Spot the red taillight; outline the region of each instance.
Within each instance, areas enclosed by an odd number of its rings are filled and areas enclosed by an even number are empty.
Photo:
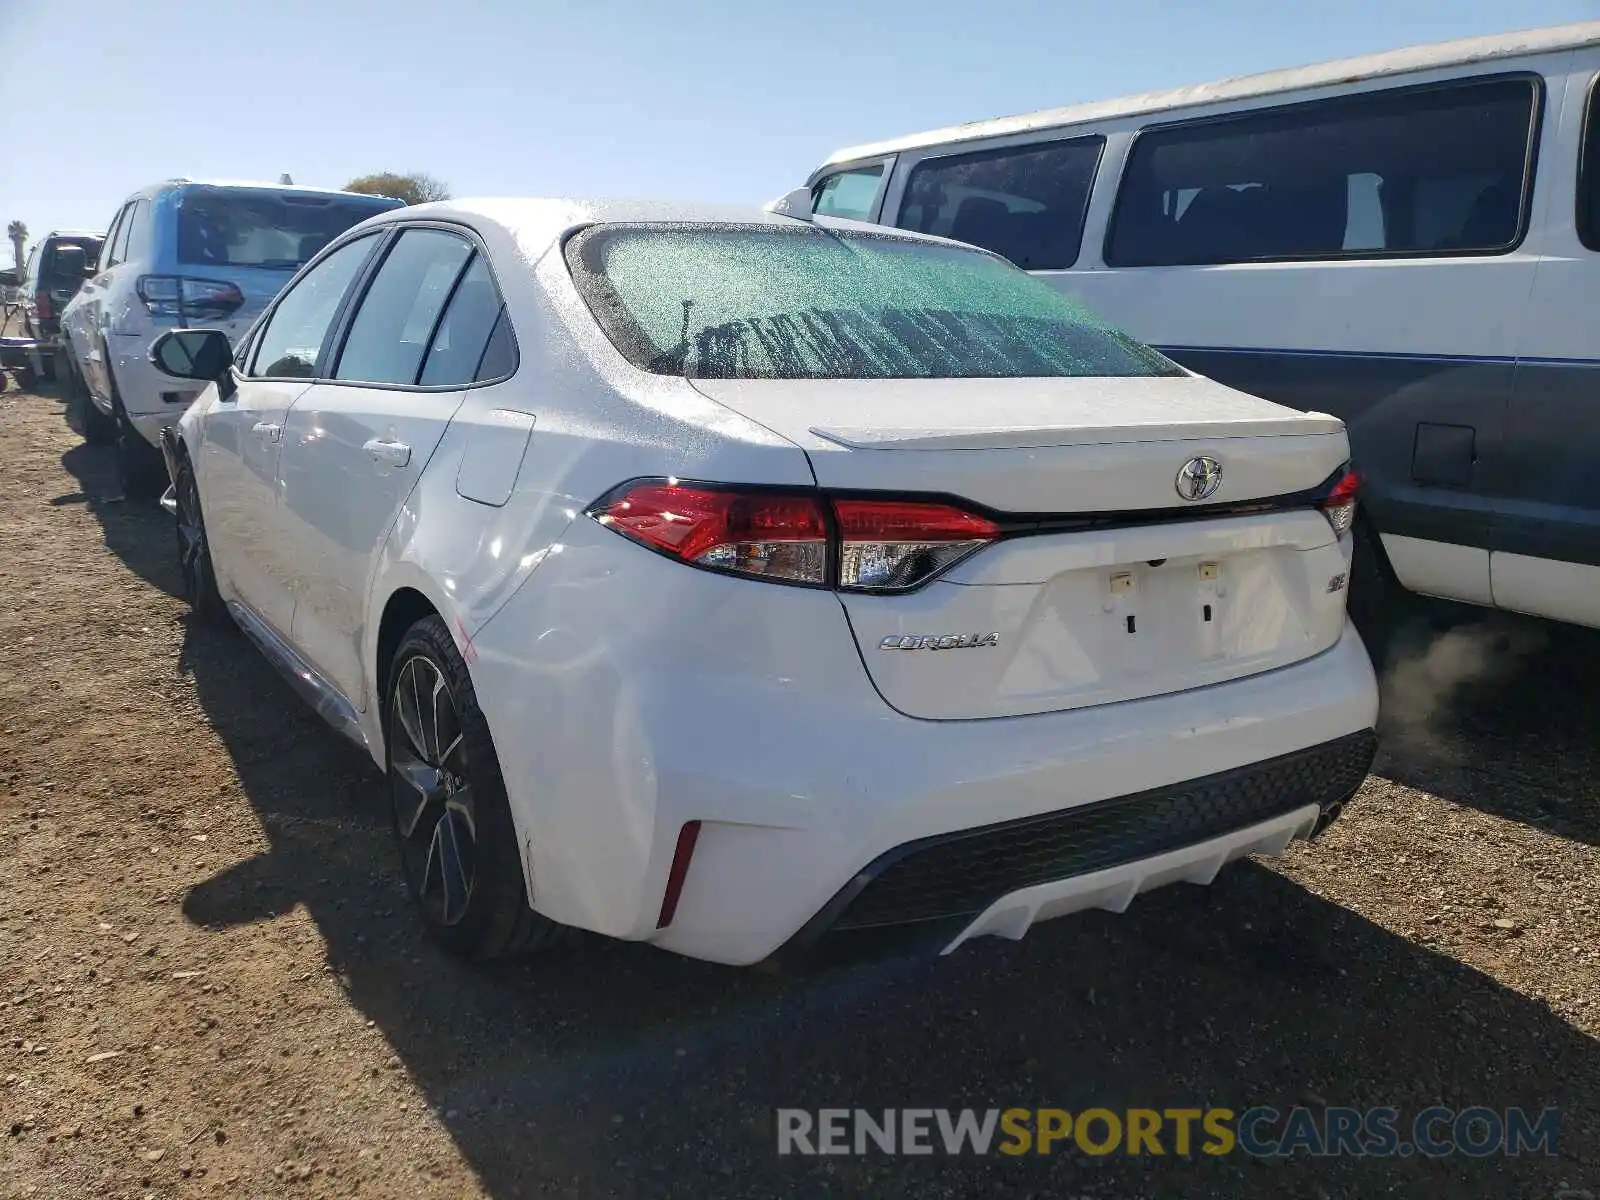
[[[200,322],[228,318],[244,304],[244,298],[240,289],[231,282],[185,277],[146,275],[136,279],[136,291],[149,313],[158,317]]]
[[[833,502],[841,538],[839,587],[850,589],[899,590],[926,582],[999,535],[1000,528],[986,518],[943,504],[915,501],[860,499],[838,499]]]
[[[1359,476],[1352,470],[1347,470],[1322,501],[1318,505],[1337,535],[1342,535],[1351,528],[1356,514],[1359,489]]]
[[[50,319],[52,315],[52,305],[51,298],[47,290],[41,289],[35,293],[34,302],[35,316],[40,319]]]
[[[1001,534],[999,527],[986,518],[947,504],[923,501],[867,498],[825,498],[819,493],[767,491],[650,481],[631,485],[598,503],[589,514],[618,532],[655,549],[700,566],[784,582],[834,586],[844,590],[899,591],[922,585]]]
[[[603,524],[649,546],[698,565],[791,582],[822,584],[826,581],[828,538],[825,517],[818,499],[811,495],[715,489],[666,483],[640,483],[600,505],[591,514]]]

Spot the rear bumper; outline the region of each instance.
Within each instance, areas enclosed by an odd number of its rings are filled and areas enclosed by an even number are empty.
[[[159,447],[161,430],[177,422],[204,387],[192,381],[177,380],[159,371],[149,360],[148,351],[151,338],[118,335],[111,339],[114,356],[113,367],[119,397],[131,424],[150,445]]]
[[[1336,817],[1367,776],[1376,748],[1374,732],[1363,730],[1332,741],[1207,777],[1028,818],[936,836],[899,846],[865,866],[784,949],[803,950],[829,933],[935,922],[963,930],[945,950],[987,932],[1018,939],[1034,922],[1092,906],[1122,912],[1137,893],[1178,880],[1208,884],[1225,862],[1255,852],[1280,853],[1293,838],[1311,836]]]
[[[844,890],[905,847],[1027,820],[1053,821],[1121,797],[1145,798],[1144,820],[1161,824],[1145,793],[1195,790],[1194,781],[1242,770],[1259,801],[1232,806],[1223,821],[1169,819],[1160,838],[1137,832],[1111,858],[1060,858],[1046,875],[1007,876],[961,907],[973,919],[1008,892],[1123,867],[1267,822],[1269,847],[1292,813],[1341,802],[1365,774],[1371,748],[1312,759],[1303,779],[1271,762],[1367,732],[1376,724],[1377,692],[1370,661],[1353,627],[1328,651],[1291,666],[1189,691],[1056,713],[965,721],[921,721],[893,711],[871,685],[835,595],[716,577],[649,554],[595,524],[577,522],[522,589],[470,639],[470,671],[499,753],[535,907],[557,921],[715,961],[744,965],[766,959],[800,933],[831,929],[843,907],[822,919]],[[681,829],[695,820],[701,828],[674,915],[664,929],[657,926]],[[1164,879],[1165,865],[1142,876]]]

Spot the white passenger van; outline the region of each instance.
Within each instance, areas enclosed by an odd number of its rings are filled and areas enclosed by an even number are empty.
[[[1364,494],[1355,584],[1396,580],[1412,591],[1600,627],[1600,21],[1427,46],[1117,100],[963,125],[840,151],[809,178],[815,211],[945,235],[996,251],[1082,300],[1097,314],[1200,374],[1294,407],[1332,413],[1347,423]]]

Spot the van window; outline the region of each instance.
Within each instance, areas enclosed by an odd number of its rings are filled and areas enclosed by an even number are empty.
[[[1078,256],[1087,204],[1105,139],[1093,137],[942,157],[921,162],[910,173],[897,224],[901,227],[967,242],[998,253],[1024,269],[1063,269],[1073,266]]]
[[[1588,249],[1600,251],[1600,80],[1597,80],[1590,93],[1585,118],[1577,197],[1577,226],[1580,239]]]
[[[1532,79],[1504,77],[1441,87],[1403,89],[1149,129],[1138,135],[1130,155],[1107,241],[1106,262],[1113,266],[1200,264],[1307,258],[1502,252],[1518,243],[1528,190],[1536,95]]]
[[[846,171],[827,177],[814,191],[813,212],[818,215],[831,216],[864,221],[870,221],[884,168],[882,164]]]

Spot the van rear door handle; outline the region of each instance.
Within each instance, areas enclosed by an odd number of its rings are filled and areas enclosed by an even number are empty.
[[[409,462],[411,447],[398,441],[373,438],[365,442],[363,447],[376,463],[397,467],[405,467]]]

